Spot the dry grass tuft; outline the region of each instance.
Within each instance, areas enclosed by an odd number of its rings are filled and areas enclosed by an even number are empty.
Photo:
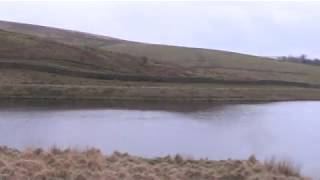
[[[270,171],[286,175],[287,176],[294,176],[299,177],[300,175],[300,167],[293,162],[294,161],[288,160],[278,160],[274,157],[271,158],[265,161],[264,164],[266,168]]]

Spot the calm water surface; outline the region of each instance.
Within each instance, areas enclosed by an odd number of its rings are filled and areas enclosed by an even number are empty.
[[[84,148],[93,146],[102,149],[106,154],[116,150],[127,152],[131,154],[152,157],[178,153],[196,158],[223,159],[233,158],[240,159],[246,158],[252,154],[256,154],[259,159],[269,158],[275,156],[281,159],[291,159],[300,165],[303,173],[315,177],[320,177],[320,102],[280,102],[282,103],[221,105],[206,106],[206,108],[197,108],[197,105],[192,105],[188,110],[184,109],[180,111],[178,107],[164,110],[101,108],[90,109],[86,108],[30,108],[0,107],[0,144],[18,148],[33,147],[49,147],[55,145],[61,147],[71,147]]]

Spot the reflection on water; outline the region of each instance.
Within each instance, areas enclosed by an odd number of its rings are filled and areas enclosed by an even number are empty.
[[[54,107],[48,108],[28,108],[8,106],[0,108],[0,143],[13,147],[20,148],[31,146],[48,147],[54,145],[62,147],[77,147],[81,148],[93,146],[100,148],[107,154],[115,150],[128,152],[132,154],[151,157],[179,153],[197,158],[206,157],[212,159],[245,158],[254,153],[261,159],[274,156],[291,159],[300,164],[304,172],[310,175],[320,177],[318,172],[320,159],[320,130],[320,102],[282,102],[282,103],[218,105],[211,106],[205,105],[198,107],[194,104],[180,108],[182,106],[172,104],[164,109],[128,108],[122,109],[97,107],[92,109],[84,108],[58,108]],[[170,111],[171,106],[175,108]]]

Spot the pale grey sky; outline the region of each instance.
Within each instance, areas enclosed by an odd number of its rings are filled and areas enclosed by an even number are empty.
[[[93,2],[11,2],[0,2],[0,19],[35,24],[64,28],[111,36],[124,39],[145,42],[226,50],[266,56],[289,55],[299,55],[304,53],[312,57],[320,57],[320,10],[320,2],[198,2]]]

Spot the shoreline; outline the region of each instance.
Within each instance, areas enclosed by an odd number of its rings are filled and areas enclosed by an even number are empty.
[[[278,86],[254,86],[232,85],[210,84],[163,84],[159,83],[145,84],[121,84],[123,83],[112,85],[110,81],[110,85],[99,85],[95,86],[85,85],[62,85],[40,84],[22,84],[0,85],[0,99],[45,100],[85,101],[126,102],[180,102],[184,103],[187,102],[220,103],[255,102],[297,101],[305,100],[312,101],[320,100],[320,88],[309,88]]]
[[[288,102],[317,102],[320,100],[279,100],[247,101],[240,100],[230,101],[176,101],[168,101],[152,100],[148,101],[144,100],[112,100],[90,99],[71,99],[33,98],[8,98],[0,97],[0,108],[9,109],[26,109],[24,108],[31,109],[57,109],[61,108],[62,109],[66,108],[73,109],[102,109],[107,108],[114,109],[137,110],[160,110],[178,112],[188,112],[205,110],[211,108],[219,106],[238,105],[242,104],[247,105],[254,104],[252,105],[261,104],[277,103]]]

